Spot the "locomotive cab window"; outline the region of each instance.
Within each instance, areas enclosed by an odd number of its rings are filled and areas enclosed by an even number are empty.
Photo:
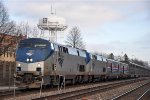
[[[30,43],[20,43],[18,46],[18,48],[28,48],[32,47],[32,44]]]
[[[19,48],[46,48],[47,46],[47,44],[45,43],[20,43],[18,47]]]
[[[55,51],[58,51],[58,45],[54,44],[53,44]]]
[[[68,52],[69,54],[78,56],[77,51],[75,48],[72,48],[68,47]]]
[[[98,54],[97,59],[97,60],[102,61],[101,55],[100,57]]]
[[[79,56],[84,57],[86,57],[86,55],[85,51],[79,50],[78,49],[79,53]]]
[[[34,47],[37,48],[46,48],[47,45],[45,44],[34,44]]]
[[[55,44],[51,43],[51,49],[54,50],[54,45]]]
[[[62,46],[58,46],[59,51],[61,52],[68,53],[68,48]]]

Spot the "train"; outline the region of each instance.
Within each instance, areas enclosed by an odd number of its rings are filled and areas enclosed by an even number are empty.
[[[50,42],[50,41],[44,39],[38,38],[29,38],[21,41],[18,45],[16,53],[16,75],[15,79],[16,79],[15,83],[17,87],[24,88],[39,88],[42,86],[52,86],[60,84],[60,80],[64,80],[66,84],[69,83],[74,84],[78,83],[91,82],[100,81],[110,79],[120,79],[133,77],[150,76],[150,69],[140,65],[131,62],[127,63],[109,59],[103,56],[91,53],[86,50],[75,48],[68,46]]]

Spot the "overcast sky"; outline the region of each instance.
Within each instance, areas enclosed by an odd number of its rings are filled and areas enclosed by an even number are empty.
[[[116,55],[124,55],[124,53],[128,53],[126,54],[131,58],[136,58],[147,61],[150,61],[150,0],[3,0],[4,3],[8,9],[10,16],[10,18],[18,23],[22,21],[27,22],[32,25],[35,26],[37,25],[39,19],[50,15],[50,10],[52,4],[54,8],[56,8],[56,15],[65,18],[68,26],[67,30],[63,33],[67,34],[70,28],[74,26],[78,26],[80,29],[84,40],[86,44],[86,49],[89,51],[94,51],[106,53],[113,53]],[[66,34],[65,36],[64,34],[64,40],[65,38]]]

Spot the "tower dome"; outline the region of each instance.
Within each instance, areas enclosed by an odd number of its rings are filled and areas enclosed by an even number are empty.
[[[66,21],[64,18],[60,17],[57,16],[52,13],[51,14],[49,17],[45,17],[39,20],[38,27],[40,30],[41,28],[41,34],[44,34],[44,31],[49,31],[50,37],[50,41],[55,42],[57,41],[57,31],[63,31],[67,28]]]

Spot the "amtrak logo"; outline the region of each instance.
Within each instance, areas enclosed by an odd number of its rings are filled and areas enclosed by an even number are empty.
[[[33,55],[34,54],[34,50],[29,50],[26,54],[29,56]]]

